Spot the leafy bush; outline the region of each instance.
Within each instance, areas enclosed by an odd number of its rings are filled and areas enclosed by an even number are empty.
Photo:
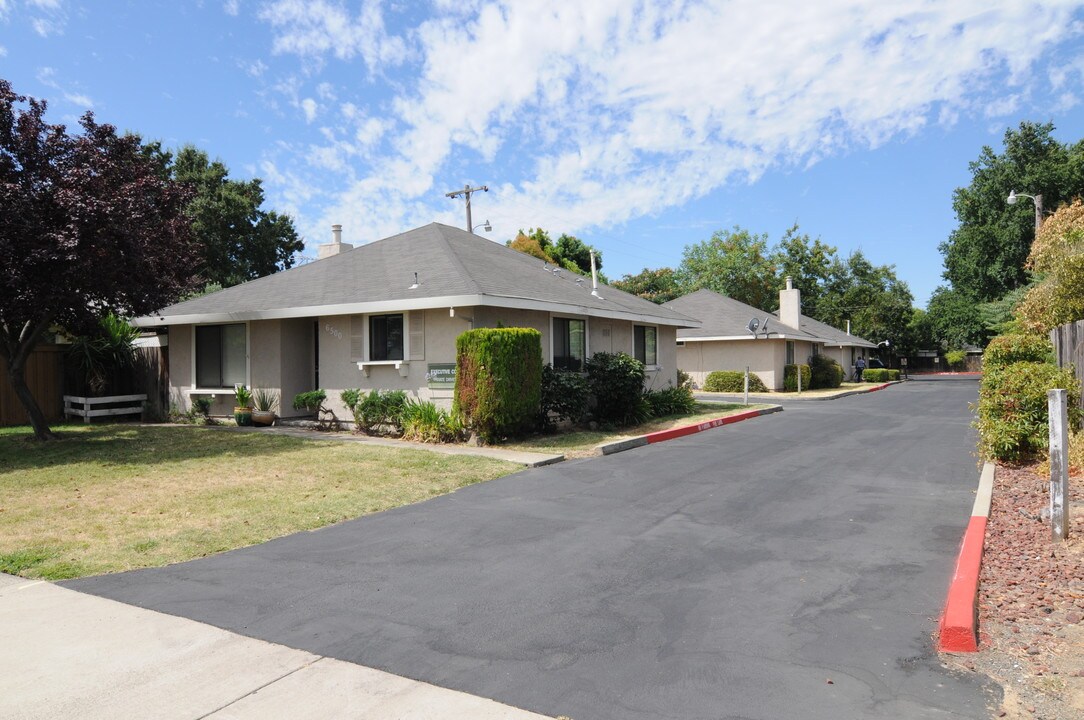
[[[540,428],[551,429],[556,423],[567,420],[575,423],[582,419],[586,412],[589,398],[589,391],[586,377],[581,373],[555,368],[548,364],[543,367],[540,410]]]
[[[795,392],[798,388],[798,374],[800,371],[801,385],[802,389],[809,389],[811,380],[811,370],[809,365],[804,364],[798,365],[790,364],[784,366],[784,391],[789,392]]]
[[[326,398],[326,392],[322,389],[300,393],[294,396],[292,405],[295,410],[307,410],[313,412],[317,412],[321,409]]]
[[[1069,424],[1072,431],[1081,427],[1080,386],[1070,370],[1059,368],[1051,363],[1023,361],[985,370],[980,389],[976,426],[979,432],[979,450],[984,457],[1013,461],[1029,459],[1044,452],[1049,443],[1047,393],[1049,389],[1062,388],[1068,390]]]
[[[810,384],[811,389],[826,388],[838,388],[843,383],[844,371],[838,362],[830,357],[823,355],[813,355],[809,365],[811,373]]]
[[[967,354],[965,350],[952,350],[945,353],[946,362],[952,370],[959,370],[963,368]]]
[[[661,417],[669,415],[677,415],[690,414],[695,410],[696,402],[689,388],[678,386],[644,393],[644,398],[647,402],[652,417]]]
[[[983,360],[984,369],[989,370],[1007,366],[1019,362],[1052,362],[1054,358],[1052,345],[1048,338],[1036,335],[1009,334],[995,337],[989,342],[984,353]]]
[[[399,434],[403,429],[402,415],[408,400],[406,392],[401,390],[385,391],[374,389],[367,393],[359,389],[346,389],[339,396],[353,414],[358,430],[369,434],[380,427]]]
[[[744,379],[745,373],[741,371],[715,371],[710,373],[705,380],[703,389],[707,392],[744,392]],[[759,376],[754,373],[749,373],[749,392],[767,392],[767,388]]]
[[[650,416],[650,410],[643,396],[643,386],[645,378],[644,364],[624,352],[615,353],[599,352],[588,358],[586,365],[588,385],[596,403],[595,414],[598,421],[603,424],[630,425],[641,422]]]
[[[235,401],[236,407],[251,408],[253,395],[251,390],[246,386],[242,384],[237,384],[234,389]]]
[[[430,443],[452,442],[461,439],[463,432],[463,427],[454,416],[428,401],[415,401],[408,398],[400,414],[404,439]]]
[[[693,382],[690,374],[680,369],[677,369],[677,387],[684,388],[691,390],[693,389]]]
[[[520,434],[536,426],[541,404],[542,370],[541,335],[537,330],[524,328],[482,328],[465,332],[457,338],[457,367],[453,411],[462,424],[475,430],[483,441],[488,442],[502,436]]]
[[[900,376],[900,371],[896,369],[867,368],[863,371],[862,378],[864,382],[885,382],[898,381]]]

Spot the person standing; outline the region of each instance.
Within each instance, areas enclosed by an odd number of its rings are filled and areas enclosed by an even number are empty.
[[[862,377],[866,364],[864,356],[859,356],[855,364],[855,382],[862,382]]]

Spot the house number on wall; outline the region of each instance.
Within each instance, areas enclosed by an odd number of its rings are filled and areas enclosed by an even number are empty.
[[[341,340],[343,335],[341,331],[329,324],[325,324],[325,329],[328,333],[336,338],[336,339]]]

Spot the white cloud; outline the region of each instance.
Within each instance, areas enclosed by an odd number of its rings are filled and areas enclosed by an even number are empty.
[[[388,106],[377,109],[339,103],[344,128],[336,129],[324,145],[294,150],[311,161],[313,176],[298,168],[281,172],[294,184],[309,178],[327,188],[329,170],[337,169],[346,183],[318,218],[303,218],[315,228],[339,220],[385,234],[437,217],[459,217],[437,192],[451,181],[491,182],[489,219],[508,228],[530,223],[569,231],[612,224],[699,197],[729,182],[751,182],[773,168],[807,166],[829,156],[918,134],[931,124],[953,124],[963,117],[1001,116],[1027,103],[1037,84],[1075,86],[1080,75],[1035,72],[1049,50],[1083,34],[1073,18],[1080,2],[956,0],[952,3],[871,3],[860,0],[828,0],[800,5],[784,0],[641,3],[619,0],[558,4],[533,0],[498,3],[437,3],[434,16],[394,39],[387,32],[379,3],[367,2],[356,16],[330,0],[276,0],[260,13],[275,30],[275,49],[311,60],[362,58],[370,72],[387,59],[418,58],[420,76],[395,78]],[[508,175],[522,156],[534,159],[522,177]],[[463,178],[466,166],[488,168],[489,177]]]
[[[26,7],[36,14],[30,18],[31,27],[40,37],[47,37],[54,35],[63,34],[67,21],[68,14],[63,0],[25,0]],[[4,7],[0,7],[0,16],[4,15]]]
[[[275,29],[274,49],[275,53],[292,53],[304,57],[319,58],[328,53],[343,61],[361,56],[371,73],[381,66],[398,64],[405,56],[405,45],[402,39],[388,35],[385,28],[379,0],[364,0],[356,16],[338,0],[274,0],[265,5],[258,15]]]
[[[68,102],[77,106],[82,110],[90,109],[94,107],[94,100],[84,93],[70,90],[63,86],[57,79],[57,73],[55,68],[45,66],[38,69],[36,74],[36,78],[40,83],[57,91]]]
[[[223,10],[227,15],[234,16],[238,16],[240,9],[240,0],[225,0],[223,3]]]
[[[316,119],[318,109],[316,101],[311,98],[305,98],[300,101],[300,107],[304,113],[305,117],[307,123],[311,123]]]
[[[7,49],[4,46],[0,45],[0,57],[5,57],[8,53]]]

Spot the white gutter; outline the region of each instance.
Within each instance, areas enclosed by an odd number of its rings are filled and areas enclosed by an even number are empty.
[[[684,328],[701,327],[701,322],[690,318],[686,320],[632,311],[572,303],[559,303],[521,298],[476,294],[470,295],[416,298],[254,310],[181,314],[164,316],[152,315],[136,318],[130,321],[135,327],[160,327],[172,325],[233,322],[395,312],[402,311],[456,307],[482,306],[544,311],[592,317],[603,317]]]

